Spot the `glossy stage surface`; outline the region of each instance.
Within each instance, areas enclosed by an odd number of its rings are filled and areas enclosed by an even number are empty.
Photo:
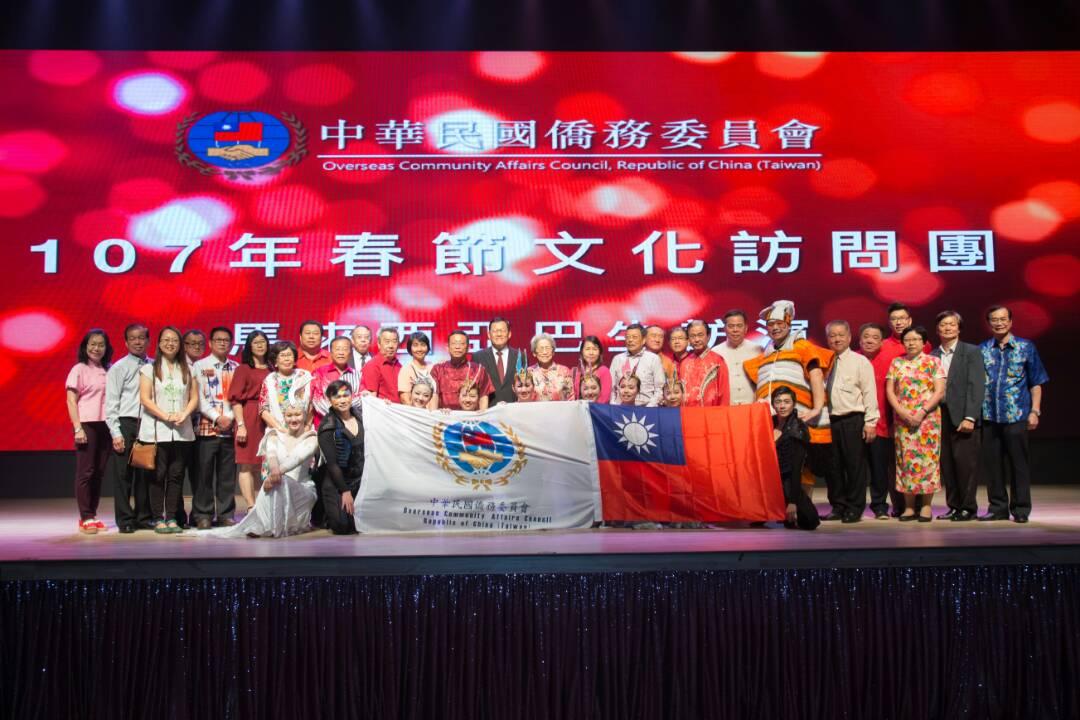
[[[103,499],[101,517],[110,530],[90,537],[77,532],[73,500],[16,500],[0,505],[0,579],[160,577],[252,577],[544,572],[600,572],[727,569],[884,567],[1072,563],[1080,559],[1080,485],[1035,487],[1031,522],[964,522],[900,523],[896,520],[876,521],[868,514],[860,524],[823,523],[817,531],[809,532],[732,524],[704,530],[655,530],[607,529],[513,533],[414,534],[334,536],[323,530],[283,539],[219,539],[194,530],[170,537],[144,531],[121,536],[111,524],[110,498]]]

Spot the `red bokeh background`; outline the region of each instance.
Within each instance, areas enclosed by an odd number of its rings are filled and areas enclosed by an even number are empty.
[[[1074,303],[1080,288],[1077,230],[1080,213],[1080,53],[249,53],[0,51],[0,198],[9,286],[0,305],[0,384],[8,405],[0,417],[4,450],[64,449],[71,445],[62,384],[86,328],[104,326],[121,356],[123,326],[132,321],[186,328],[245,322],[279,322],[281,337],[296,338],[299,322],[435,323],[436,353],[455,325],[505,314],[515,323],[514,345],[525,346],[536,321],[581,321],[586,334],[606,335],[620,319],[676,324],[692,317],[713,320],[735,305],[755,313],[773,298],[791,298],[817,341],[830,318],[883,321],[887,302],[908,301],[923,324],[947,306],[966,315],[965,339],[983,339],[982,310],[994,301],[1013,304],[1017,334],[1037,340],[1054,382],[1047,392],[1045,435],[1077,436],[1069,411],[1077,396],[1067,383],[1070,349],[1080,325]],[[477,111],[503,119],[537,120],[537,153],[553,152],[543,134],[554,120],[590,119],[600,130],[589,153],[603,153],[603,123],[631,118],[652,123],[651,152],[659,152],[661,123],[696,117],[712,131],[701,153],[718,152],[724,120],[757,120],[764,153],[778,148],[769,130],[795,118],[819,127],[813,150],[822,154],[820,171],[545,171],[332,173],[314,155],[336,152],[336,144],[320,141],[320,127],[344,120],[367,127],[366,139],[345,152],[401,154],[373,141],[375,124],[393,119],[423,122],[452,111]],[[224,110],[291,112],[308,128],[311,156],[280,174],[254,183],[206,177],[177,163],[173,152],[177,124],[190,113]],[[439,233],[479,227],[506,231],[521,251],[508,257],[506,271],[476,277],[436,276],[433,240]],[[997,271],[929,273],[926,241],[929,230],[994,230]],[[365,232],[399,234],[405,260],[389,277],[348,277],[330,262],[335,235]],[[892,275],[871,271],[832,272],[831,233],[836,230],[894,230],[899,242],[900,270]],[[803,238],[801,266],[795,274],[734,273],[730,238],[741,230],[764,236],[778,230]],[[301,266],[267,278],[258,270],[229,268],[240,256],[227,250],[245,231],[260,236],[298,236]],[[560,232],[606,240],[583,259],[608,271],[600,277],[572,270],[537,276],[530,271],[555,260],[530,240]],[[677,230],[680,241],[703,245],[680,262],[705,261],[701,274],[673,275],[658,251],[656,274],[647,277],[632,250],[655,230]],[[94,246],[110,237],[132,240],[138,255],[132,270],[112,276],[94,268]],[[204,240],[181,274],[168,273],[176,252],[155,244],[187,232]],[[58,273],[48,275],[32,246],[58,239]],[[156,95],[128,83],[151,78]],[[401,153],[436,151],[430,143]]]

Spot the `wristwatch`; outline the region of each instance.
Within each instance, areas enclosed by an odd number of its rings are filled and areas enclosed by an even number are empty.
[[[1031,411],[1031,413],[1036,415],[1037,417],[1041,417],[1041,411],[1033,408]]]
[[[79,426],[74,428],[74,433],[72,434],[77,434],[84,431],[82,430],[84,430],[82,426]]]

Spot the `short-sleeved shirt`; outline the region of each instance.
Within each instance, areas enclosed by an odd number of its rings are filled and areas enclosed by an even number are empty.
[[[79,362],[72,367],[66,381],[66,389],[74,391],[77,397],[77,409],[80,422],[103,422],[105,418],[105,400],[107,371],[100,364]]]
[[[297,354],[296,367],[307,371],[313,374],[317,369],[333,363],[328,351],[324,349],[320,349],[314,358],[310,358],[300,349]]]
[[[400,403],[400,397],[398,391],[398,376],[402,368],[400,361],[395,357],[387,361],[384,356],[380,355],[365,364],[361,376],[361,383],[363,390],[373,393],[380,398],[396,403]]]
[[[1025,421],[1032,410],[1031,388],[1047,383],[1049,379],[1033,341],[1013,336],[1003,347],[992,338],[980,344],[986,375],[986,393],[983,406],[983,420],[988,422],[1011,423]]]
[[[494,392],[494,388],[486,371],[479,364],[463,360],[456,365],[453,360],[436,364],[431,371],[431,375],[437,386],[439,395],[439,408],[460,409],[460,390],[467,380],[478,388],[480,399]]]

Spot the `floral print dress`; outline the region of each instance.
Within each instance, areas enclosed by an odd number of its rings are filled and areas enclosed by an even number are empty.
[[[898,420],[895,424],[896,466],[896,487],[899,492],[911,494],[929,494],[940,490],[940,460],[942,433],[941,410],[936,407],[917,428],[910,428]],[[892,383],[899,404],[907,411],[913,412],[933,396],[935,380],[945,379],[946,375],[939,359],[921,352],[915,359],[909,359],[902,356],[894,360],[886,376],[886,381]]]
[[[553,362],[548,368],[541,368],[537,363],[529,366],[528,371],[532,378],[535,389],[535,398],[540,401],[557,401],[570,399],[574,396],[572,372],[570,368]]]

